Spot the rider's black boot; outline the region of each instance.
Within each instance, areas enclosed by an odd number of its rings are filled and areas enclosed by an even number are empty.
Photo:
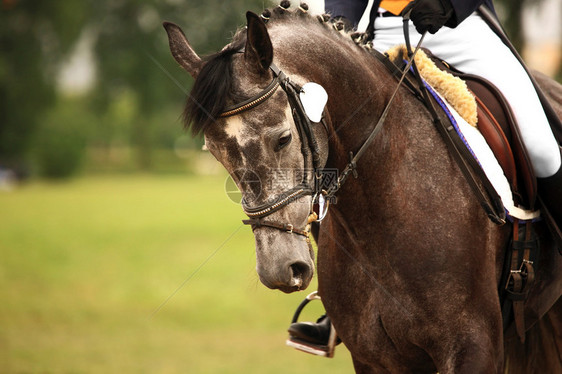
[[[291,324],[288,330],[291,336],[298,338],[304,341],[310,342],[316,344],[324,345],[328,344],[331,328],[331,322],[328,316],[324,315],[318,319],[317,323],[307,322],[299,322]]]
[[[336,341],[335,331],[334,331],[329,317],[325,315],[320,317],[316,323],[308,322],[302,322],[292,323],[289,328],[288,331],[290,335],[287,343],[292,346],[303,351],[314,354],[331,357],[333,353],[334,344],[338,344],[342,341]]]
[[[560,235],[562,228],[562,166],[555,175],[545,178],[538,178],[538,185],[539,195],[545,207],[550,213],[557,227],[553,230],[557,230],[559,235]]]

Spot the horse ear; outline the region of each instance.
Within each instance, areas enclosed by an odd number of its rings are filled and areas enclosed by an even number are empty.
[[[174,58],[192,77],[196,78],[200,71],[203,65],[201,58],[197,55],[190,45],[185,35],[179,26],[170,22],[164,22],[163,25],[168,35],[170,49]]]
[[[259,16],[252,12],[246,12],[247,24],[247,40],[245,50],[245,58],[247,62],[257,68],[259,73],[265,73],[269,68],[273,59],[273,47],[265,24]]]

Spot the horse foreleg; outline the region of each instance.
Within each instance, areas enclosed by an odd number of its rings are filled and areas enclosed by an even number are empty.
[[[354,358],[353,359],[354,369],[356,374],[391,374],[397,372],[394,370],[389,370],[377,364],[366,364]],[[402,374],[403,372],[399,372]]]
[[[468,320],[466,324],[459,324],[457,333],[453,335],[449,335],[449,339],[440,342],[442,351],[436,356],[432,356],[440,374],[502,373],[503,371],[503,337],[500,329],[486,327],[475,320],[472,323]]]
[[[515,335],[506,340],[505,351],[506,373],[513,374],[542,373],[562,373],[562,297],[556,303],[536,324],[527,331],[525,343],[521,343]]]
[[[487,347],[480,345],[477,342],[465,341],[466,346],[460,348],[458,352],[454,354],[445,362],[440,367],[438,372],[441,374],[480,373],[501,373],[503,366],[502,359],[498,357],[498,353],[493,350],[489,351]]]
[[[356,374],[371,374],[375,372],[372,367],[361,362],[353,358],[354,369]]]

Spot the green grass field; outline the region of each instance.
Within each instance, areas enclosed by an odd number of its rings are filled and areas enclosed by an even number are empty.
[[[353,371],[350,357],[345,347],[339,346],[334,359],[321,358],[298,352],[284,345],[287,328],[295,308],[308,292],[315,289],[314,283],[305,293],[287,295],[267,289],[259,282],[255,269],[254,243],[250,228],[240,224],[243,214],[240,207],[229,200],[224,191],[225,176],[214,177],[133,175],[85,177],[66,183],[32,182],[14,191],[0,193],[0,373],[349,373]],[[314,319],[323,311],[319,302],[305,312],[305,319]]]

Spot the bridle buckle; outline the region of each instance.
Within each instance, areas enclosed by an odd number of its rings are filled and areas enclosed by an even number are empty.
[[[286,227],[286,231],[289,233],[293,233],[294,226],[292,225],[294,224],[287,224]]]

